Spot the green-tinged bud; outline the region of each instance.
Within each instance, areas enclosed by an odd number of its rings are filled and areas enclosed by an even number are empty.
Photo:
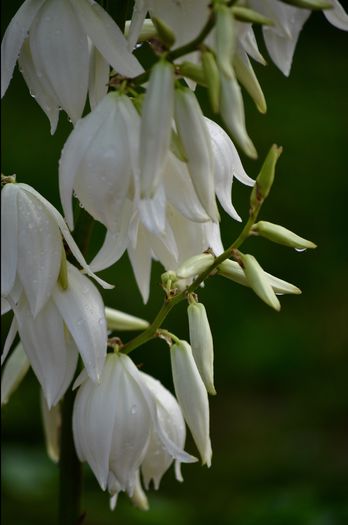
[[[175,35],[171,28],[163,21],[159,19],[156,17],[152,17],[152,21],[156,30],[157,33],[160,39],[166,46],[168,48],[172,47],[172,46],[175,42]]]
[[[266,17],[260,13],[252,9],[240,6],[232,6],[232,12],[236,20],[246,23],[265,25],[271,26],[274,25],[274,21]]]
[[[180,138],[177,132],[172,129],[170,148],[172,152],[179,160],[183,162],[187,162],[188,161],[186,153],[184,147]]]
[[[312,249],[317,247],[314,243],[301,237],[297,235],[291,231],[279,225],[275,224],[265,221],[260,221],[252,227],[252,232],[257,234],[270,240],[277,243],[291,247],[297,249]]]
[[[141,330],[145,329],[150,325],[147,321],[142,319],[112,308],[105,307],[105,313],[107,324],[109,330],[129,331],[136,330]]]
[[[213,340],[204,304],[194,302],[189,305],[187,310],[188,314],[190,339],[191,346],[194,359],[202,379],[209,394],[215,395],[216,391],[214,386],[213,371],[214,352],[213,349]]]
[[[204,51],[201,58],[206,84],[208,88],[208,93],[211,106],[214,113],[218,113],[219,109],[220,91],[220,77],[219,72],[214,55],[208,51]]]
[[[141,115],[144,101],[145,94],[140,94],[135,97],[131,99],[132,102],[139,115]]]
[[[244,272],[240,265],[235,261],[230,260],[226,260],[217,267],[218,274],[235,282],[244,286],[250,286],[249,282],[248,282]],[[293,294],[297,295],[302,293],[300,289],[294,285],[265,272],[265,274],[275,293],[280,295],[289,294]]]
[[[17,388],[25,376],[29,369],[30,365],[29,361],[24,351],[22,344],[20,342],[12,352],[4,365],[1,380],[1,405],[8,403],[10,397]]]
[[[257,158],[257,152],[254,145],[249,137],[246,129],[244,107],[243,99],[240,87],[235,77],[228,77],[222,73],[220,79],[221,83],[220,102],[220,113],[223,120],[234,139],[248,156],[252,158]]]
[[[232,62],[235,50],[236,33],[235,30],[235,21],[231,9],[224,5],[219,4],[214,8],[216,17],[215,32],[215,39],[216,59],[220,70],[228,77],[233,77],[233,71]]]
[[[193,62],[184,61],[186,62],[181,63],[179,67],[180,73],[181,75],[190,79],[203,86],[207,86],[207,82],[203,69],[200,65],[192,63]]]
[[[214,256],[211,254],[207,254],[203,253],[205,254],[200,254],[192,257],[188,259],[182,264],[180,266],[176,271],[177,277],[184,279],[191,278],[203,272],[209,268],[213,264],[214,260]]]
[[[251,208],[253,208],[268,196],[272,186],[274,180],[276,164],[284,148],[278,146],[274,144],[270,149],[263,164],[259,173],[256,179],[256,183],[252,190],[251,197]]]
[[[142,26],[140,33],[138,36],[137,41],[140,42],[147,41],[155,37],[157,34],[155,27],[151,19],[145,19]],[[128,19],[125,23],[125,36],[128,37],[129,31],[131,25],[131,21]]]
[[[168,272],[164,272],[161,276],[161,281],[164,287],[165,286],[170,282],[171,284],[177,280],[177,276],[175,272],[173,271],[166,271]]]
[[[234,57],[234,67],[237,79],[247,91],[255,103],[258,110],[262,113],[266,113],[267,109],[266,101],[262,90],[251,64],[246,53],[244,58],[237,52]]]
[[[250,286],[259,298],[275,310],[279,311],[281,307],[280,303],[274,292],[272,287],[264,271],[255,258],[255,257],[249,254],[245,254],[239,253],[245,275]]]
[[[329,1],[323,0],[281,0],[283,3],[297,7],[306,9],[317,10],[331,9],[334,6]]]
[[[172,346],[170,351],[173,381],[176,396],[183,413],[184,417],[199,451],[202,459],[202,464],[206,464],[210,468],[212,452],[209,431],[209,406],[208,397],[205,386],[202,380],[193,357],[190,345],[185,341],[179,341]]]
[[[59,404],[55,405],[49,410],[47,403],[45,399],[42,390],[41,392],[41,410],[45,439],[47,455],[54,463],[58,463],[60,456],[60,443],[61,421],[61,409]]]
[[[60,269],[58,277],[58,282],[62,289],[65,290],[68,288],[68,272],[66,254],[64,249],[62,246],[61,257],[61,262]]]

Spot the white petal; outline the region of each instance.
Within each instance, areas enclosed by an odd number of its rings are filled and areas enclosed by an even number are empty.
[[[206,390],[195,363],[190,346],[186,341],[180,341],[180,343],[174,344],[171,348],[171,359],[173,379],[176,396],[184,415],[186,421],[189,427],[202,459],[202,463],[210,467],[212,453],[209,432],[209,404]]]
[[[70,336],[66,332],[63,321],[54,303],[50,299],[34,319],[30,311],[28,303],[23,296],[21,301],[17,306],[13,305],[18,325],[18,329],[24,350],[39,381],[44,392],[49,409],[58,402],[66,391],[73,377],[76,368],[77,358],[77,350],[67,343]]]
[[[4,35],[1,47],[1,61],[2,65],[1,70],[1,98],[5,93],[13,75],[13,71],[23,43],[28,34],[29,29],[35,17],[45,0],[26,0],[21,6],[14,17],[12,19]]]
[[[103,245],[89,265],[92,271],[100,271],[111,266],[120,259],[127,248],[129,242],[128,231],[132,210],[132,204],[127,199],[122,212],[120,228],[118,232],[114,233],[107,230]]]
[[[152,68],[142,109],[142,116],[140,136],[139,166],[141,171],[140,178],[140,182],[141,198],[152,199],[161,181],[170,143],[172,121],[174,106],[174,70],[172,64],[161,60]]]
[[[28,38],[24,43],[18,60],[20,69],[31,94],[46,114],[49,119],[51,128],[51,134],[53,135],[57,127],[59,115],[59,102],[54,92],[46,80],[44,76],[38,77],[33,61]]]
[[[29,361],[24,351],[21,343],[19,343],[13,351],[10,357],[7,361],[4,368],[1,379],[1,405],[6,404],[12,394],[16,389],[26,374],[29,369],[30,365]]]
[[[46,449],[48,457],[56,464],[59,460],[60,454],[60,441],[61,419],[61,412],[59,404],[49,409],[42,391],[41,390],[40,400],[44,434],[45,435]]]
[[[129,156],[127,134],[119,108],[121,96],[115,96],[112,109],[102,125],[94,136],[79,166],[75,180],[75,192],[81,203],[92,216],[103,224],[111,231],[115,232],[119,231],[122,214],[123,204],[128,193],[132,172],[131,162]]]
[[[340,3],[336,0],[329,0],[333,7],[332,9],[323,10],[323,13],[329,22],[336,27],[341,30],[348,31],[348,15],[345,11]]]
[[[107,345],[107,339],[106,322],[103,301],[97,289],[87,277],[83,275],[72,265],[68,262],[68,288],[64,290],[57,286],[53,293],[53,299],[71,334],[77,346],[89,375],[93,381],[99,381],[100,376],[105,360]]]
[[[144,228],[141,224],[138,231],[137,242],[135,248],[128,246],[128,253],[138,287],[143,299],[144,304],[148,302],[150,288],[151,266],[151,252],[148,239]]]
[[[20,185],[22,190],[18,194],[18,272],[34,318],[39,312],[50,296],[58,278],[61,261],[61,254],[63,247],[60,232],[56,222],[48,212],[42,202],[29,193]]]
[[[86,100],[88,85],[89,56],[87,39],[69,0],[48,0],[43,6],[40,12],[40,16],[36,18],[30,33],[30,44],[34,63],[38,74],[44,75],[55,93],[61,105],[74,123],[80,118],[84,108]]]
[[[237,32],[238,32],[237,37],[240,47],[251,57],[258,62],[264,65],[267,63],[264,58],[259,51],[257,43],[253,29],[251,24],[236,22]]]
[[[110,69],[109,65],[104,58],[100,53],[95,47],[96,46],[91,45],[90,56],[89,85],[89,100],[92,111],[94,108],[102,99],[107,93],[109,78]]]
[[[213,163],[212,151],[210,137],[200,107],[196,98],[190,89],[177,89],[175,93],[175,117],[178,133],[186,153],[188,167],[195,190],[202,205],[211,219],[215,221],[219,221],[219,215],[215,199]]]
[[[18,329],[17,324],[17,323],[15,316],[12,320],[6,339],[4,345],[1,356],[1,365],[2,365],[6,358],[11,348],[17,334]]]
[[[132,77],[142,73],[143,69],[137,59],[129,52],[126,39],[112,18],[95,2],[91,0],[70,0],[74,8],[85,31],[92,41],[95,46],[104,57],[115,70],[122,75]]]
[[[188,219],[195,222],[203,222],[209,220],[209,217],[198,198],[188,171],[186,163],[182,162],[169,152],[167,162],[164,171],[164,184],[167,200],[183,215]]]
[[[1,315],[3,315],[7,313],[11,310],[11,306],[7,300],[3,297],[1,297]]]
[[[60,196],[65,216],[70,229],[73,229],[73,221],[72,198],[75,178],[82,160],[90,145],[99,129],[103,126],[104,121],[113,109],[114,105],[114,98],[106,95],[103,99],[92,112],[78,122],[66,142],[62,151],[59,163],[59,180]]]
[[[45,206],[47,210],[56,221],[61,232],[72,253],[75,258],[79,263],[87,274],[91,277],[103,287],[109,289],[115,287],[107,283],[98,277],[91,271],[78,247],[71,235],[65,222],[63,218],[59,212],[43,197],[31,187],[25,184],[21,184],[21,187],[36,197]]]
[[[10,183],[5,185],[1,192],[1,251],[2,255],[1,260],[1,290],[2,296],[7,296],[11,291],[14,285],[17,271],[18,245],[18,224],[17,205],[18,189],[17,184]]]
[[[136,44],[143,25],[148,8],[149,0],[135,0],[134,5],[130,26],[127,37],[129,50],[132,51]]]
[[[166,201],[164,189],[162,183],[157,189],[155,193],[152,198],[140,198],[136,205],[138,209],[139,214],[139,218],[143,225],[151,232],[156,235],[163,233],[165,228],[165,221]]]

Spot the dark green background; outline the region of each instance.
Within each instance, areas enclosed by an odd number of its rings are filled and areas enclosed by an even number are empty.
[[[267,116],[259,115],[245,94],[248,130],[260,154],[258,162],[242,159],[250,176],[255,177],[265,154],[273,141],[285,147],[272,192],[262,211],[261,218],[279,223],[316,242],[319,248],[312,252],[300,253],[253,238],[245,246],[245,251],[255,254],[266,270],[299,286],[304,291],[300,297],[281,297],[282,313],[272,312],[248,290],[218,277],[209,280],[198,296],[206,305],[215,340],[215,384],[219,395],[211,400],[211,435],[214,454],[211,470],[199,465],[183,466],[184,484],[176,483],[172,472],[165,474],[159,492],[149,491],[151,511],[143,513],[133,508],[125,496],[121,494],[116,512],[109,513],[107,495],[103,493],[86,467],[84,508],[87,512],[86,525],[130,524],[233,525],[345,525],[348,521],[348,409],[347,376],[348,367],[347,304],[347,144],[348,35],[330,26],[321,14],[314,14],[306,25],[298,46],[291,75],[288,80],[270,63],[268,67],[255,66],[269,105]],[[58,470],[45,456],[38,403],[38,386],[30,373],[2,412],[3,434],[3,517],[5,525],[51,524],[55,522]],[[31,96],[17,71],[3,102],[3,173],[16,173],[19,181],[31,184],[59,207],[57,199],[57,164],[61,148],[72,127],[62,112],[56,134],[50,138],[48,121]],[[125,256],[116,267],[104,272],[103,276],[117,285],[116,290],[103,293],[108,304],[151,320],[160,306],[159,265],[154,264],[151,300],[143,307],[128,261]],[[171,387],[169,355],[165,343],[154,342],[134,352],[134,361]],[[164,325],[183,339],[188,337],[185,304],[180,304]],[[233,188],[234,202],[244,220],[247,216],[249,191],[236,181]],[[226,246],[237,236],[240,226],[224,216],[222,225],[223,237]],[[4,28],[20,2],[2,2]],[[101,228],[95,228],[90,256],[97,250]],[[194,444],[188,436],[187,449],[195,454]],[[5,316],[5,334],[9,319]]]

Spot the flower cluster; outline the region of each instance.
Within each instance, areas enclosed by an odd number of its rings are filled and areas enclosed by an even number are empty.
[[[248,0],[230,3],[226,0],[135,0],[131,19],[122,31],[108,13],[94,0],[25,0],[6,30],[2,44],[2,96],[9,86],[17,60],[28,88],[49,119],[52,135],[56,130],[60,108],[66,112],[73,128],[61,152],[58,171],[60,196],[65,218],[33,187],[5,176],[2,192],[2,313],[13,311],[13,319],[1,359],[5,360],[19,332],[20,341],[7,359],[2,378],[2,403],[6,403],[29,368],[33,369],[42,389],[42,412],[49,456],[56,462],[60,456],[60,402],[72,383],[77,390],[72,417],[74,444],[80,460],[88,462],[102,489],[108,489],[114,509],[119,492],[126,492],[136,506],[148,509],[145,491],[152,481],[155,488],[174,461],[176,479],[182,481],[180,465],[197,460],[184,450],[187,423],[203,463],[209,467],[212,459],[208,394],[215,395],[213,338],[205,308],[194,292],[213,273],[250,288],[272,309],[280,310],[279,294],[300,294],[299,288],[264,271],[254,256],[238,250],[248,236],[255,235],[302,251],[316,245],[279,225],[257,219],[261,207],[272,187],[276,163],[283,149],[273,145],[255,181],[245,173],[237,148],[254,160],[258,154],[247,130],[241,86],[252,98],[261,114],[267,111],[266,101],[250,60],[266,63],[258,48],[252,24],[261,24],[266,47],[271,58],[285,75],[289,74],[298,36],[312,9],[321,9],[328,20],[339,29],[348,30],[348,17],[337,0]],[[115,264],[127,251],[144,303],[149,299],[152,259],[163,264],[162,286],[165,294],[165,305],[151,325],[142,319],[105,307],[102,296],[90,278],[106,289],[113,287],[94,274]],[[155,378],[139,370],[127,354],[156,336],[169,343],[175,397]],[[233,220],[241,221],[231,198],[233,179],[252,187],[249,219],[238,239],[225,251],[220,234],[220,206]],[[90,216],[105,227],[105,241],[89,265],[71,234],[75,225],[73,195]],[[187,298],[190,344],[160,326],[174,304]],[[206,88],[212,112],[220,117],[221,125],[204,115],[195,86]],[[134,52],[145,41],[152,50],[146,71]],[[119,339],[119,331],[142,330],[141,335],[125,344]]]

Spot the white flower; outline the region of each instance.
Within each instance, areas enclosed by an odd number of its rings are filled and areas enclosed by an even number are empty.
[[[91,103],[95,105],[95,98],[105,95],[107,87],[100,84],[108,78],[109,63],[120,75],[132,77],[144,71],[137,60],[128,50],[126,40],[112,18],[94,0],[26,0],[11,21],[5,33],[2,44],[2,97],[10,82],[17,59],[30,91],[49,118],[51,125],[51,134],[56,130],[60,106],[66,111],[74,124],[80,118],[85,105],[88,87],[90,89]],[[102,72],[99,81],[95,76]]]
[[[14,312],[14,321],[10,330],[6,352],[14,338],[18,328],[22,345],[32,368],[40,383],[49,408],[57,404],[71,383],[76,367],[79,352],[89,375],[93,381],[98,381],[103,367],[106,354],[107,340],[106,324],[103,301],[98,291],[88,278],[83,275],[68,262],[68,288],[63,290],[58,283],[52,292],[51,298],[47,301],[38,314],[34,317],[24,294],[16,301],[11,294],[8,299]]]
[[[162,426],[158,414],[156,404],[152,395],[145,385],[139,371],[128,356],[120,354],[108,354],[100,381],[97,385],[88,379],[81,385],[77,393],[73,413],[73,430],[76,449],[80,460],[88,462],[102,488],[107,489],[113,495],[125,490],[129,496],[133,495],[135,489],[138,470],[145,456],[153,427],[163,445],[172,456],[181,461],[190,462],[195,460],[172,441]]]
[[[191,432],[201,456],[202,464],[206,464],[210,468],[212,452],[209,431],[209,403],[206,389],[195,363],[190,345],[185,341],[180,341],[171,346],[171,359],[172,371],[175,393],[187,424]]]
[[[289,75],[292,63],[294,53],[298,38],[304,24],[310,15],[312,11],[287,5],[281,2],[274,0],[248,0],[248,5],[257,11],[268,17],[274,21],[274,26],[263,26],[263,35],[267,49],[272,59],[279,69],[287,76]],[[348,31],[348,16],[341,5],[337,0],[328,0],[332,5],[332,9],[323,10],[323,13],[330,23],[341,30]]]
[[[105,287],[111,287],[92,273],[71,235],[61,215],[49,202],[31,187],[26,184],[18,183],[5,184],[1,193],[2,211],[1,231],[2,235],[2,259],[1,272],[2,296],[6,298],[13,290],[17,286],[17,295],[21,292],[20,288],[23,287],[27,299],[33,316],[37,315],[50,297],[57,282],[60,269],[63,248],[62,235],[67,243],[72,253],[87,273],[92,276]],[[20,283],[19,292],[17,285]]]

